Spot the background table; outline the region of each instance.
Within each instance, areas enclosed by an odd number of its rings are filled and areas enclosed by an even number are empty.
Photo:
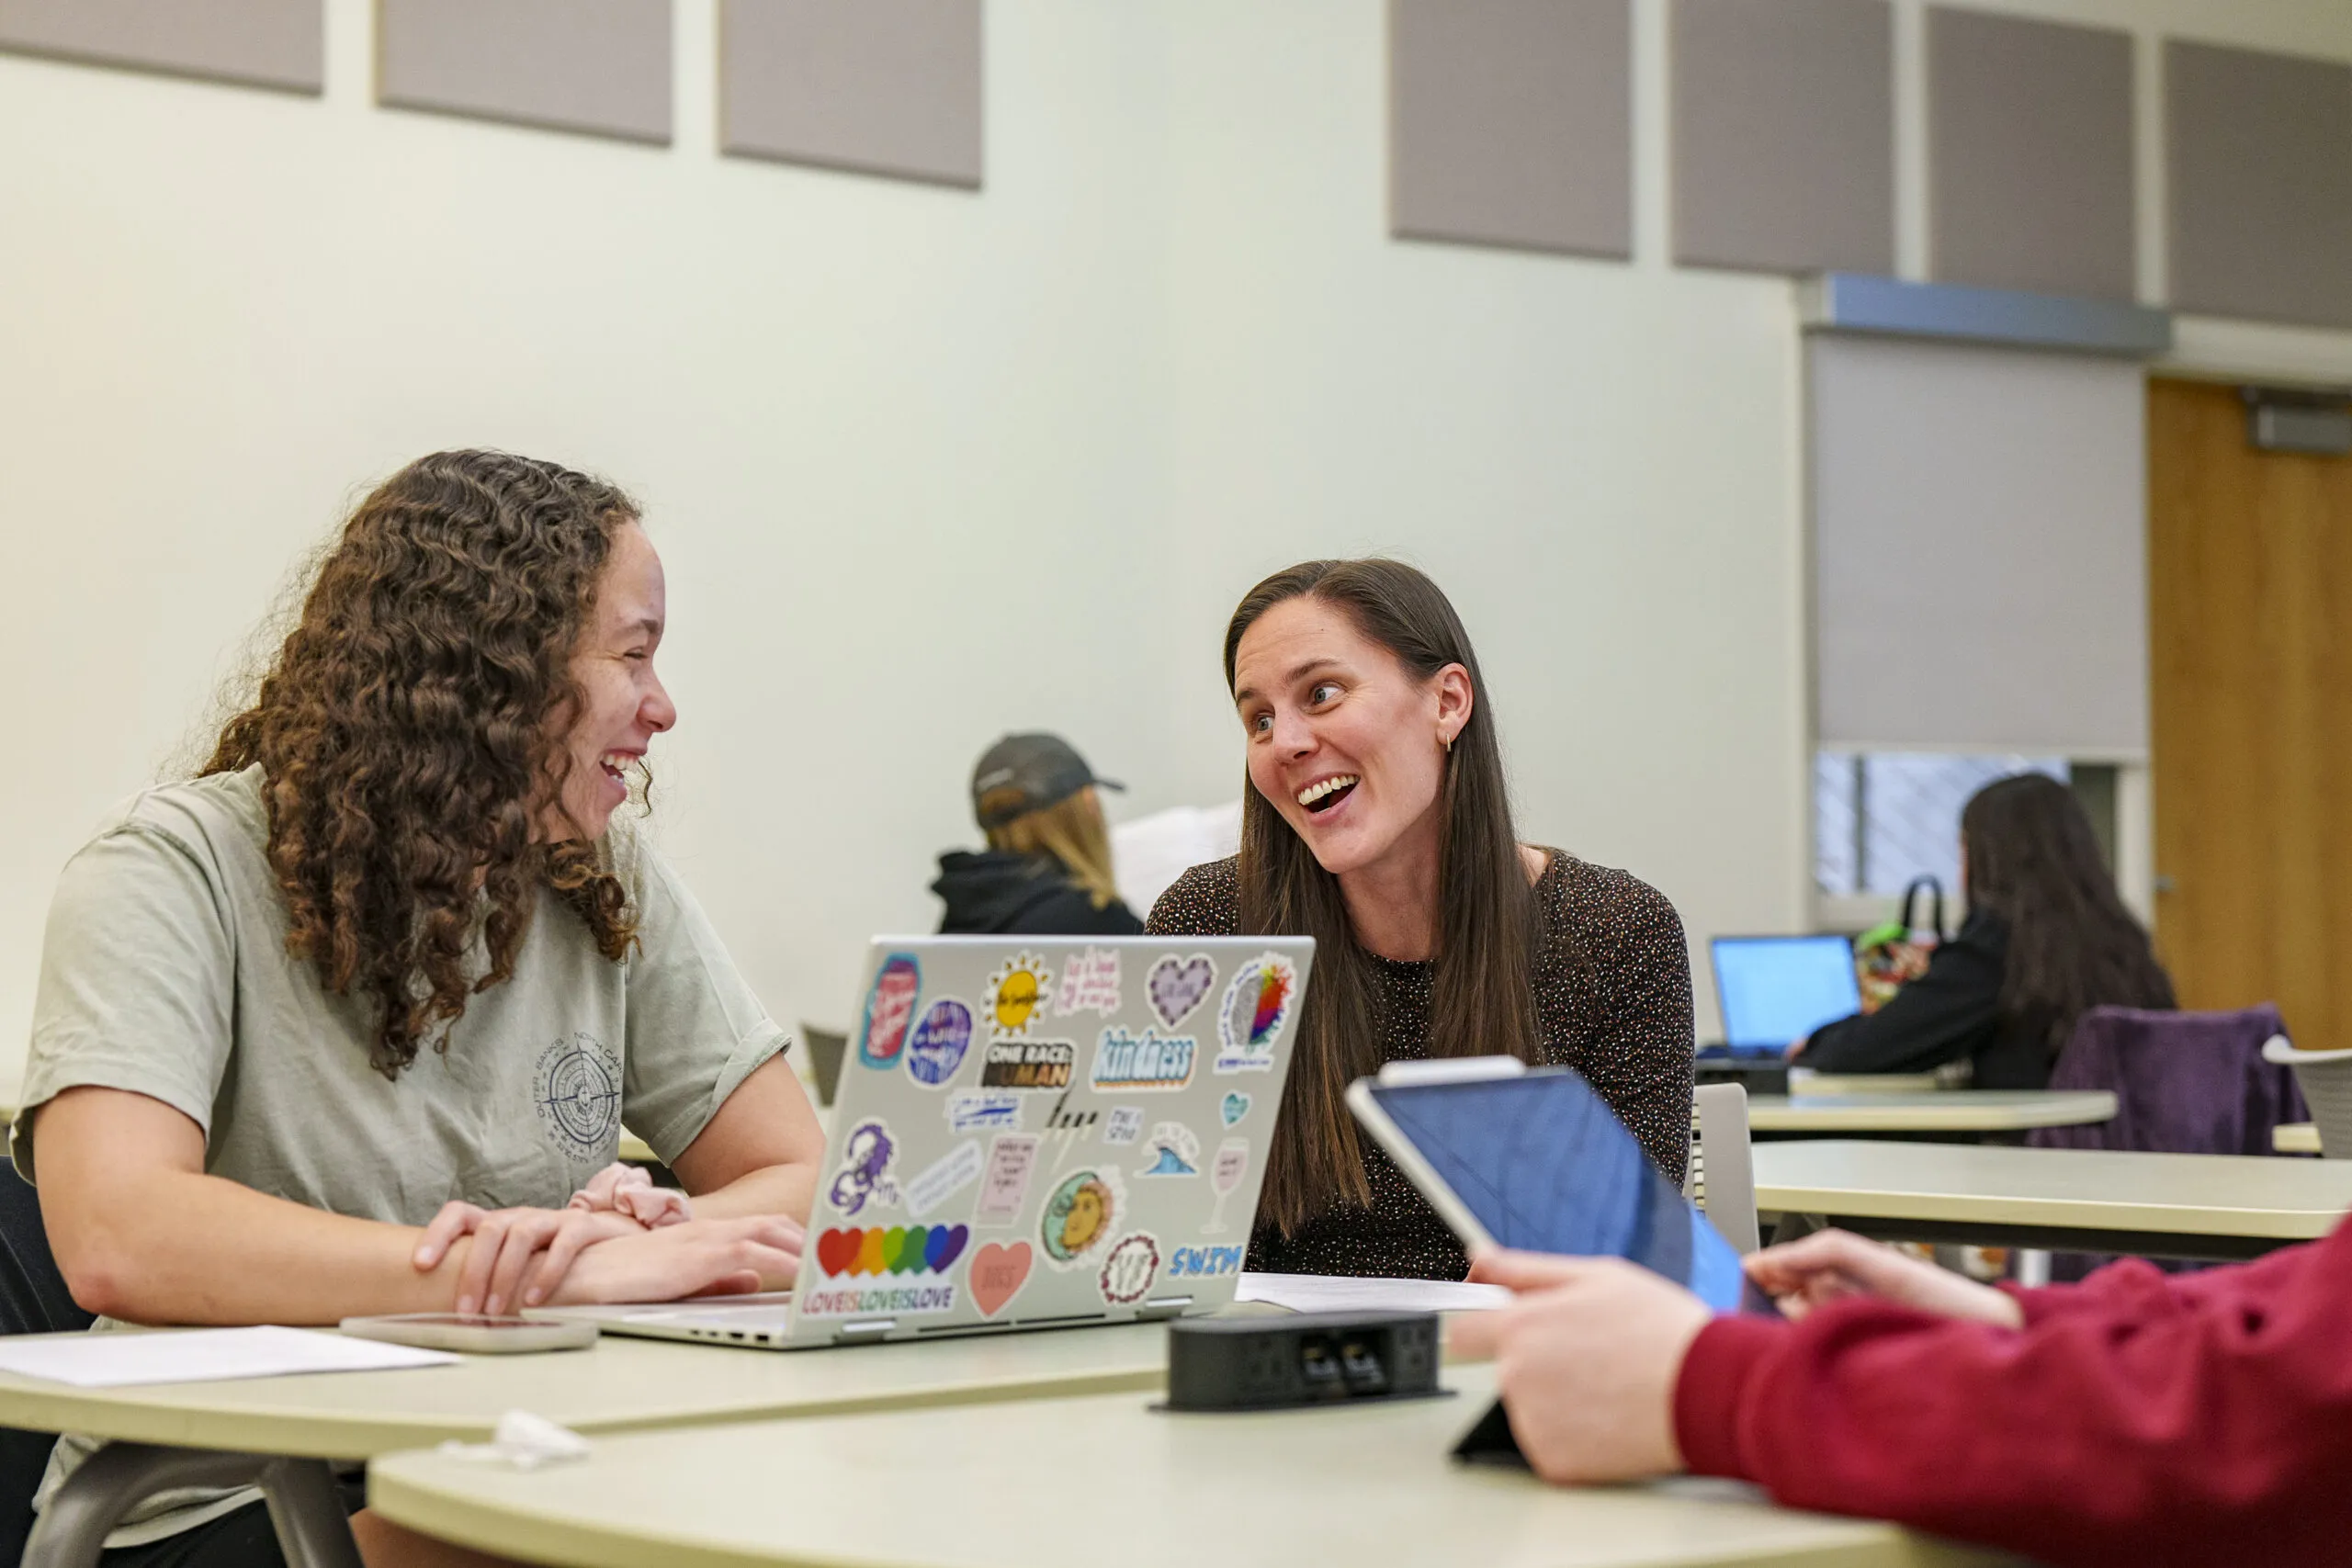
[[[2088,1124],[2111,1121],[2119,1109],[2116,1095],[2108,1091],[1951,1091],[1928,1092],[1758,1095],[1748,1100],[1749,1126],[1756,1133],[1855,1134],[1860,1133],[2009,1133],[2044,1127]]]
[[[2267,1157],[2048,1149],[1992,1145],[1822,1140],[1760,1144],[1752,1151],[1758,1213],[1826,1217],[1832,1224],[1886,1239],[1968,1243],[2211,1259],[2243,1258],[2326,1234],[2352,1203],[2352,1161],[2292,1161]]]
[[[1889,1525],[1779,1510],[1744,1485],[1685,1481],[1642,1487],[1553,1489],[1522,1471],[1457,1467],[1446,1451],[1492,1398],[1492,1370],[1453,1367],[1445,1379],[1468,1397],[1235,1416],[1159,1415],[1136,1393],[598,1439],[588,1460],[527,1472],[429,1452],[395,1455],[370,1467],[369,1506],[407,1527],[524,1560],[600,1568],[743,1568],[755,1564],[1085,1568],[1111,1562],[1137,1568],[1463,1562],[1487,1568],[1819,1563],[1847,1568],[1950,1568],[2007,1560],[1933,1541]]]

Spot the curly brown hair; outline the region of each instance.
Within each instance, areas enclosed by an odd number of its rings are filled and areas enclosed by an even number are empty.
[[[635,912],[599,844],[579,837],[548,843],[537,825],[571,766],[561,737],[581,698],[567,671],[615,532],[639,515],[618,488],[552,463],[490,451],[452,451],[416,459],[360,502],[327,555],[252,705],[225,724],[203,773],[263,768],[268,828],[266,854],[288,906],[288,952],[315,964],[326,987],[344,996],[356,985],[382,1010],[369,1065],[392,1080],[463,1012],[469,996],[511,978],[543,885],[582,919],[604,957],[618,962],[635,939]],[[488,971],[469,978],[467,959],[478,930],[487,947]]]

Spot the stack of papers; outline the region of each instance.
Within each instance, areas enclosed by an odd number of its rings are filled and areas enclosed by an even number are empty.
[[[1240,1274],[1234,1300],[1265,1303],[1303,1313],[1348,1312],[1436,1312],[1493,1310],[1510,1304],[1513,1293],[1504,1286],[1450,1280],[1299,1275],[1244,1271]]]
[[[0,1371],[90,1388],[229,1380],[303,1373],[395,1370],[456,1364],[460,1358],[449,1353],[350,1337],[336,1333],[272,1326],[141,1332],[99,1332],[77,1336],[0,1338]]]

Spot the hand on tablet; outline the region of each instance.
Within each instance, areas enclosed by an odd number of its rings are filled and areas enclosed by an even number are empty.
[[[1744,1264],[1751,1281],[1774,1299],[1787,1317],[1797,1319],[1815,1307],[1849,1296],[1873,1296],[1941,1316],[1982,1322],[2006,1327],[2022,1326],[2022,1310],[2016,1300],[2004,1292],[1852,1234],[1832,1229],[1751,1254]]]
[[[1614,1258],[1578,1258],[1499,1250],[1480,1255],[1470,1272],[1472,1280],[1504,1285],[1520,1293],[1513,1304],[1492,1312],[1464,1315],[1453,1327],[1452,1343],[1464,1355],[1491,1352],[1513,1432],[1534,1472],[1555,1483],[1619,1481],[1679,1472],[1685,1466],[1673,1432],[1673,1394],[1687,1348],[1714,1314],[1690,1292],[1638,1265]]]
[[[549,1297],[549,1304],[582,1304],[675,1300],[691,1296],[735,1294],[788,1287],[794,1280],[803,1243],[802,1226],[781,1215],[692,1221],[602,1242],[584,1250]]]

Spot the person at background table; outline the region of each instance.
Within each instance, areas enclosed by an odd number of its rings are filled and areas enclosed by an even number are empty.
[[[1226,631],[1223,669],[1244,731],[1247,783],[1239,854],[1190,870],[1158,900],[1146,930],[1153,935],[1307,934],[1318,943],[1280,1116],[1263,1151],[1267,1171],[1247,1266],[1263,1271],[1461,1279],[1468,1262],[1453,1234],[1382,1152],[1362,1141],[1342,1097],[1348,1085],[1390,1060],[1498,1054],[1577,1069],[1634,1132],[1653,1162],[1679,1182],[1687,1160],[1691,1109],[1693,1018],[1687,950],[1679,917],[1663,896],[1629,874],[1519,840],[1512,823],[1497,723],[1471,641],[1444,593],[1419,570],[1388,559],[1306,562],[1265,579],[1241,601]]]
[[[2200,1568],[2229,1562],[2312,1568],[2346,1562],[2352,1510],[2352,1230],[2346,1221],[2323,1240],[2193,1275],[2165,1275],[2143,1259],[2121,1260],[2071,1286],[1994,1289],[1843,1232],[1828,1231],[1749,1256],[1747,1273],[1794,1322],[1712,1312],[1687,1290],[1627,1262],[1498,1252],[1482,1258],[1473,1276],[1521,1292],[1510,1306],[1454,1325],[1460,1353],[1492,1354],[1513,1434],[1537,1473],[1555,1483],[1611,1483],[1687,1471],[1759,1483],[1783,1506],[1883,1518],[2065,1568]]]
[[[251,706],[230,720],[198,777],[139,795],[70,860],[49,913],[14,1159],[37,1190],[55,1257],[78,1302],[107,1322],[329,1325],[348,1314],[667,1298],[790,1282],[823,1140],[771,1022],[683,883],[616,811],[676,711],[653,666],[667,620],[662,565],[627,495],[559,465],[490,452],[445,452],[411,463],[360,502],[323,562]],[[151,1501],[112,1540],[111,1562],[277,1561],[262,1506],[247,1493]],[[623,1117],[678,1174],[686,1194],[661,1191],[615,1163]],[[365,1516],[354,1522],[371,1563],[414,1561],[415,1540]],[[87,1450],[61,1438],[46,1489]]]
[[[983,852],[951,851],[940,856],[940,876],[931,886],[945,904],[940,932],[1056,935],[1139,935],[1143,924],[1121,898],[1114,880],[1112,850],[1097,788],[1125,789],[1123,784],[1096,778],[1080,753],[1057,735],[1034,733],[1004,736],[976,764],[971,789],[975,816],[989,847]]]
[[[2176,1005],[2174,990],[2145,931],[2120,901],[2087,818],[2069,787],[2044,774],[2023,773],[1996,781],[1973,795],[1962,813],[1962,875],[1969,913],[1958,935],[1934,949],[1926,973],[1905,986],[1875,1013],[1847,1018],[1815,1030],[1792,1054],[1794,1063],[1826,1073],[1924,1072],[1951,1062],[1972,1061],[1973,1087],[1984,1089],[2042,1089],[2081,1013],[2100,1004],[2168,1010]]]

